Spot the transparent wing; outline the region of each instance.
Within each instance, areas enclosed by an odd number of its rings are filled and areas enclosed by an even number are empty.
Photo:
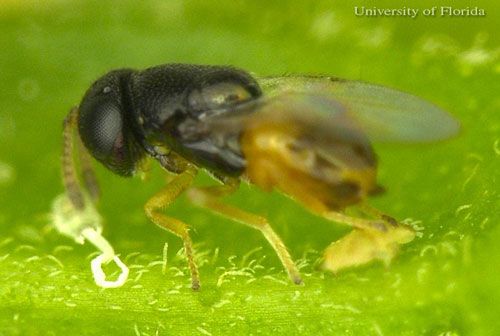
[[[422,99],[412,95],[378,85],[355,81],[344,80],[331,77],[303,76],[286,76],[282,77],[266,77],[257,79],[265,94],[271,97],[279,95],[285,92],[301,92],[325,96],[341,103],[346,109],[351,118],[355,120],[372,140],[386,142],[430,142],[445,139],[457,134],[460,127],[458,121],[442,109]]]
[[[266,96],[246,104],[242,104],[229,110],[213,113],[201,121],[196,131],[202,130],[204,139],[210,139],[211,142],[221,144],[224,148],[229,147],[232,139],[241,139],[241,135],[251,133],[255,131],[261,134],[261,138],[272,138],[278,142],[285,138],[292,139],[294,143],[308,151],[313,152],[323,160],[334,164],[338,167],[345,167],[358,168],[373,164],[375,159],[371,151],[368,137],[355,120],[350,117],[345,106],[331,97],[304,93],[290,92],[274,96]],[[351,153],[354,147],[358,153]],[[305,164],[297,161],[296,165]]]
[[[331,97],[309,93],[293,92],[282,92],[272,96],[267,95],[258,99],[228,109],[212,110],[202,118],[200,128],[207,132],[236,132],[253,127],[253,125],[285,125],[291,131],[296,128],[303,130],[307,126],[312,133],[315,129],[324,128],[330,128],[336,131],[340,131],[344,128],[362,131],[358,124],[347,112],[346,106]]]

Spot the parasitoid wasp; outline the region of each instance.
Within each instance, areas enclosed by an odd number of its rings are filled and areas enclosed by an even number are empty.
[[[265,191],[277,190],[287,195],[314,213],[329,220],[349,225],[355,229],[328,248],[325,253],[325,267],[333,271],[377,259],[389,262],[401,245],[414,239],[414,230],[366,204],[367,197],[380,192],[382,188],[376,183],[377,160],[370,141],[431,142],[451,137],[458,132],[459,124],[443,110],[417,97],[378,85],[323,76],[294,75],[255,78],[245,71],[233,67],[183,64],[166,64],[144,70],[122,69],[111,71],[94,82],[85,94],[79,106],[71,109],[64,122],[63,178],[68,197],[76,210],[84,210],[87,197],[97,201],[99,190],[90,162],[92,157],[116,174],[128,177],[142,171],[146,158],[152,158],[175,177],[145,204],[145,212],[150,221],[182,238],[191,274],[192,288],[197,290],[201,284],[187,224],[161,212],[185,191],[193,203],[261,231],[277,254],[292,281],[298,285],[302,282],[300,274],[285,245],[265,218],[223,203],[220,198],[236,191],[241,181],[250,183]],[[200,169],[204,169],[220,184],[208,187],[193,187],[192,182]],[[80,185],[73,157],[73,134],[77,128],[79,136],[77,149],[84,189]],[[344,210],[354,204],[362,211],[359,217],[347,215]]]

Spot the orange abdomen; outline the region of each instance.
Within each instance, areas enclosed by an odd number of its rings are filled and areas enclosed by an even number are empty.
[[[359,202],[377,189],[376,182],[376,161],[371,147],[362,134],[354,130],[342,130],[343,134],[324,133],[320,126],[315,132],[311,132],[311,125],[277,124],[262,123],[253,125],[244,132],[241,139],[242,150],[247,163],[244,175],[250,182],[267,191],[276,189],[290,196],[314,212],[319,213],[330,210],[337,210]]]

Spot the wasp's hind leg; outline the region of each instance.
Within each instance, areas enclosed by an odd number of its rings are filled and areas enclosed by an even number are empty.
[[[220,198],[233,192],[239,187],[239,181],[235,179],[227,179],[223,185],[200,188],[191,188],[187,193],[191,201],[196,205],[207,208],[217,213],[233,220],[261,231],[277,254],[288,274],[290,279],[296,284],[301,284],[302,280],[300,274],[287,249],[280,237],[274,232],[267,219],[261,216],[249,213],[240,209],[221,202]]]
[[[399,246],[413,240],[415,236],[414,230],[408,226],[399,223],[394,219],[367,205],[361,205],[360,210],[364,213],[376,218],[371,219],[352,217],[336,211],[330,211],[323,213],[323,217],[330,220],[352,226],[354,230],[339,240],[334,242],[325,250],[323,267],[331,271],[336,272],[342,269],[365,264],[374,260],[382,260],[387,266],[399,250]]]
[[[149,219],[159,226],[171,232],[179,237],[183,240],[184,247],[191,274],[193,290],[198,290],[200,286],[199,273],[193,257],[193,249],[188,227],[184,222],[168,216],[160,212],[168,206],[185,190],[191,185],[197,172],[196,168],[190,166],[184,171],[171,180],[165,188],[148,200],[144,207],[145,212]]]
[[[357,208],[363,213],[373,217],[381,220],[394,227],[396,226],[401,225],[396,219],[388,215],[373,207],[366,203],[362,203],[357,206]]]

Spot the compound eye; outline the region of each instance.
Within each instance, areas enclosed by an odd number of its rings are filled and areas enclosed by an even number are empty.
[[[122,113],[118,105],[109,100],[102,102],[97,101],[93,104],[82,104],[79,115],[79,130],[81,139],[92,155],[110,169],[116,173],[123,175],[132,175],[134,168],[134,163],[126,137]]]
[[[251,93],[241,85],[231,82],[221,82],[204,87],[200,90],[196,90],[191,93],[189,97],[189,105],[195,110],[208,110],[232,106],[236,104],[250,100],[252,97]]]

